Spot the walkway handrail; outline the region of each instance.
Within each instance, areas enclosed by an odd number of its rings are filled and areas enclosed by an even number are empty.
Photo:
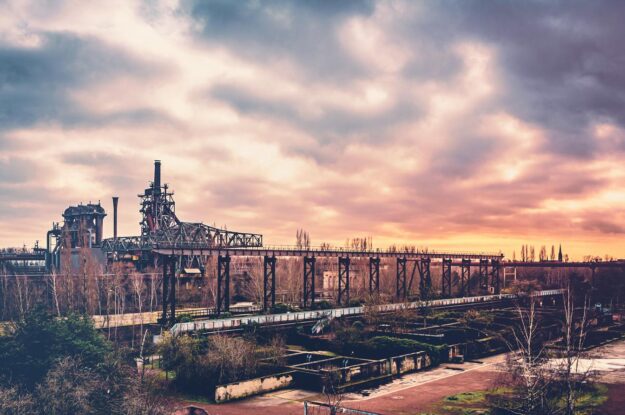
[[[176,335],[186,332],[193,332],[201,330],[222,330],[236,328],[250,324],[260,324],[258,325],[286,322],[316,320],[329,316],[336,318],[342,316],[363,314],[366,306],[347,307],[324,310],[305,311],[290,313],[261,315],[242,317],[233,317],[221,319],[199,321],[174,324],[170,330],[172,334]],[[518,298],[517,294],[500,294],[491,295],[442,299],[404,303],[396,303],[377,305],[377,310],[386,312],[407,309],[415,309],[423,307],[437,307],[449,305],[466,304]],[[557,289],[534,292],[529,295],[534,297],[558,295],[564,293],[565,289]]]

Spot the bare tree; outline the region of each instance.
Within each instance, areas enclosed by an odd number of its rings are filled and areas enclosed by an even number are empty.
[[[310,249],[310,245],[311,246],[309,233],[303,229],[297,229],[296,234],[296,245],[298,249]]]
[[[53,272],[50,273],[49,278],[49,284],[54,303],[55,308],[56,312],[60,318],[61,314],[59,303],[58,289],[58,285],[57,281],[58,277],[57,273],[53,271]]]
[[[589,301],[587,297],[584,300],[583,308],[581,316],[576,316],[575,309],[574,293],[570,284],[563,295],[563,337],[562,335],[563,348],[561,355],[556,366],[558,377],[565,386],[564,400],[565,406],[564,413],[567,415],[572,415],[576,413],[577,407],[576,408],[578,398],[581,392],[581,388],[589,379],[591,375],[590,367],[583,367],[579,365],[584,356],[584,344],[587,332],[588,324],[587,314],[589,309]]]
[[[548,370],[545,366],[546,356],[545,346],[540,335],[538,315],[535,305],[535,300],[532,298],[527,309],[517,305],[518,325],[512,329],[511,341],[504,338],[511,352],[507,358],[507,373],[510,377],[511,382],[518,394],[518,399],[502,402],[502,406],[510,412],[520,414],[545,414],[550,413],[546,396],[546,386],[550,383]]]
[[[338,377],[336,372],[331,371],[326,373],[323,379],[322,393],[330,411],[330,415],[335,415],[341,412],[343,397],[344,399],[344,395],[339,387],[339,382]]]

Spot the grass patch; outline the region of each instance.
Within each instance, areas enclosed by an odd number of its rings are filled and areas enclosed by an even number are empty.
[[[476,392],[465,392],[447,397],[443,401],[463,404],[467,404],[471,403],[472,404],[484,402],[485,398],[485,391],[480,391]]]
[[[509,388],[498,388],[490,390],[465,392],[449,396],[443,399],[441,403],[437,405],[434,413],[438,415],[487,415],[500,412],[495,411],[493,412],[490,407],[494,400],[510,398],[515,400],[513,390]],[[583,415],[591,415],[606,402],[608,389],[606,385],[599,384],[590,385],[578,396],[576,408],[576,414]],[[555,404],[561,408],[565,406],[563,401],[559,401]]]
[[[607,400],[608,389],[606,385],[600,384],[593,384],[586,389],[577,397],[576,404],[576,414],[583,415],[589,415],[595,413],[597,408],[603,405]],[[559,402],[558,406],[563,408],[565,405],[563,401]]]

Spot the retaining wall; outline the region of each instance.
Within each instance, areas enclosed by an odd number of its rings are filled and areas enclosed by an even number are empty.
[[[219,403],[226,402],[268,392],[286,388],[292,385],[293,381],[293,373],[292,371],[236,382],[217,386],[215,390],[215,402]]]

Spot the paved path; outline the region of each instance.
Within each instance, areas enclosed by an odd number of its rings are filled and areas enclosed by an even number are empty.
[[[448,396],[463,392],[485,390],[497,384],[505,359],[505,354],[482,359],[482,363],[466,363],[462,365],[447,364],[427,371],[410,374],[374,389],[364,391],[366,396],[361,393],[351,393],[344,396],[343,403],[346,407],[368,410],[385,415],[406,415],[419,414],[430,410]],[[323,401],[323,397],[314,393],[297,390],[284,390],[238,402],[218,405],[198,404],[212,415],[237,415],[242,414],[265,415],[275,414],[294,415],[303,415],[303,400],[318,400]],[[609,415],[622,415],[625,407],[625,339],[596,349],[591,354],[593,369],[597,371],[599,381],[608,385],[609,390],[607,403],[602,409],[602,413]]]
[[[484,359],[482,363],[466,363],[462,365],[445,365],[426,371],[407,375],[390,383],[368,391],[369,396],[353,393],[344,396],[344,406],[357,409],[364,409],[386,415],[419,413],[447,396],[468,390],[479,390],[491,387],[498,375],[498,366],[504,359],[504,355]],[[209,415],[227,415],[250,414],[259,415],[272,414],[299,415],[303,414],[303,400],[323,401],[324,397],[319,394],[296,390],[284,390],[249,399],[244,401],[218,405],[206,404],[195,404],[209,411]]]

